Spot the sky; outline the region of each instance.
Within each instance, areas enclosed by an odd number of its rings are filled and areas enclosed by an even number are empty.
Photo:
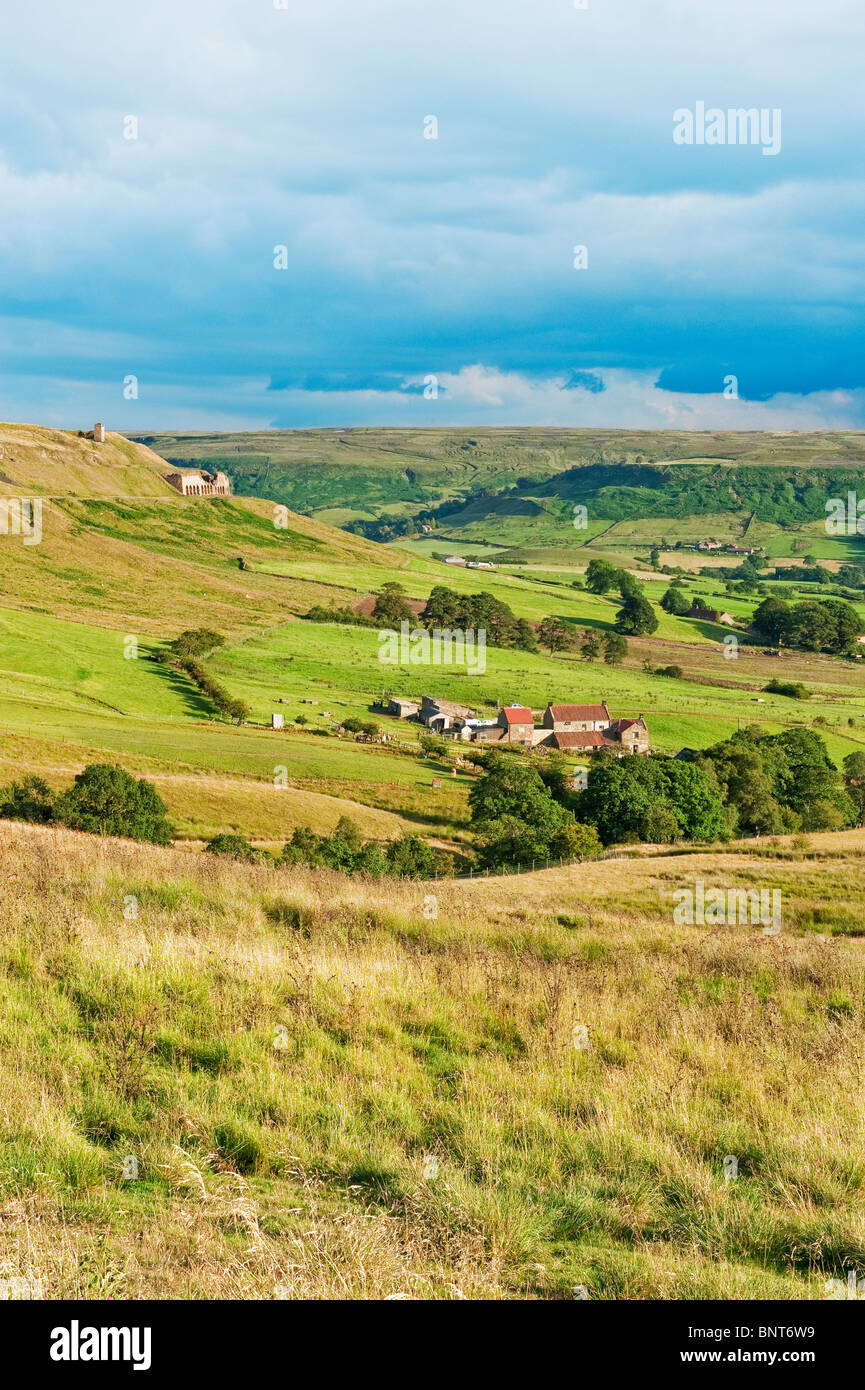
[[[865,7],[860,0],[586,0],[358,0],[46,0],[6,13],[0,67],[0,418],[85,429],[98,419],[122,433],[285,427],[507,425],[708,429],[865,428],[865,81]],[[725,113],[740,108],[765,113],[756,143],[741,143]]]

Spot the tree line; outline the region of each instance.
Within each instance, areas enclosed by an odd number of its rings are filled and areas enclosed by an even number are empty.
[[[364,840],[359,828],[352,818],[342,815],[330,834],[320,834],[308,827],[297,827],[279,855],[274,855],[253,846],[243,837],[235,834],[222,834],[213,838],[206,847],[207,852],[282,867],[303,866],[313,868],[324,867],[350,874],[361,874],[371,877],[429,878],[436,874],[450,874],[455,857],[447,851],[435,849],[419,836],[408,834],[383,844],[375,840]]]
[[[225,637],[209,628],[187,629],[153,656],[154,661],[183,671],[222,717],[241,725],[248,718],[251,711],[247,703],[232,696],[230,692],[211,677],[199,659],[225,645]]]
[[[765,640],[773,645],[834,654],[844,654],[854,649],[861,627],[861,620],[855,608],[848,602],[836,599],[810,600],[793,603],[778,597],[768,597],[759,604],[753,615],[752,624],[756,632]]]

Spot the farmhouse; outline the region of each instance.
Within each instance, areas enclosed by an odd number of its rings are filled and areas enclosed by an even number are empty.
[[[527,706],[512,704],[502,707],[495,720],[478,718],[474,709],[453,702],[424,695],[419,706],[416,701],[399,697],[391,697],[386,707],[388,713],[398,718],[418,720],[430,731],[464,742],[519,744],[529,748],[542,747],[565,751],[608,749],[619,755],[648,754],[650,747],[648,728],[642,714],[635,718],[612,718],[606,702],[582,705],[547,705],[540,724],[536,725],[533,711]]]
[[[617,742],[621,744],[623,752],[631,754],[647,754],[649,750],[649,738],[647,725],[641,714],[636,720],[628,718],[614,720],[605,732],[605,736],[613,743]]]
[[[203,470],[185,470],[166,475],[166,481],[184,496],[230,496],[230,480],[224,472],[211,473]]]
[[[561,751],[603,748],[607,746],[609,741],[602,732],[593,731],[575,732],[548,733],[539,742],[545,746],[549,746]]]
[[[556,732],[583,732],[600,731],[610,725],[611,719],[605,700],[599,704],[585,705],[558,705],[548,704],[542,718],[542,724],[544,729]]]
[[[531,710],[522,706],[505,706],[500,712],[497,722],[498,726],[503,730],[502,740],[511,743],[533,743],[534,727],[534,718]]]
[[[610,749],[618,755],[649,754],[649,740],[648,729],[642,714],[637,719],[624,718],[610,721],[603,729],[597,729],[571,732],[565,731],[546,732],[545,736],[538,740],[541,745],[563,751],[592,750],[604,748]]]

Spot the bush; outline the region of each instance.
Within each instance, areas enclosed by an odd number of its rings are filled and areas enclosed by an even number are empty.
[[[76,776],[72,787],[58,797],[54,807],[55,818],[71,828],[106,835],[114,835],[161,844],[168,844],[172,837],[172,828],[166,818],[166,808],[152,784],[143,779],[136,780],[119,765],[91,764]]]
[[[803,683],[783,682],[773,678],[763,689],[764,693],[776,693],[789,698],[802,700],[810,698],[810,691]]]
[[[429,877],[433,870],[434,862],[433,850],[419,836],[405,835],[401,839],[390,842],[387,847],[386,855],[389,871],[396,877]]]
[[[388,873],[398,877],[427,877],[436,866],[436,852],[423,840],[416,836],[405,836],[400,840],[392,842],[384,849],[375,841],[363,842],[360,830],[350,818],[342,816],[331,835],[322,837],[308,827],[296,827],[291,840],[285,847],[278,861],[283,866],[323,866],[350,874],[361,872],[378,878]]]
[[[684,676],[684,671],[682,667],[675,664],[662,667],[655,668],[655,674],[659,676],[667,677],[675,679],[682,679]]]
[[[54,812],[51,791],[45,782],[37,776],[31,775],[0,790],[0,818],[10,819],[38,824],[45,824],[53,820]]]
[[[368,842],[363,848],[355,863],[355,872],[366,874],[373,877],[380,877],[388,872],[388,862],[385,854],[380,845],[375,842]]]
[[[205,852],[216,854],[229,855],[237,859],[250,860],[255,860],[259,858],[259,852],[241,835],[225,833],[216,835],[206,846]]]
[[[225,645],[226,638],[214,630],[204,628],[184,630],[170,645],[171,649],[178,658],[185,659],[204,655],[216,649]]]
[[[575,859],[590,859],[598,857],[603,847],[595,827],[578,822],[572,822],[565,824],[552,840],[550,848],[552,858]]]

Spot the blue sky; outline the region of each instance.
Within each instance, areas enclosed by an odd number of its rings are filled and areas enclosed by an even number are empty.
[[[860,0],[587,0],[450,0],[214,0],[45,2],[5,17],[0,90],[0,417],[85,428],[98,418],[122,432],[359,424],[782,428],[865,427],[863,320],[865,200],[865,9]],[[782,149],[772,157],[753,145],[676,145],[673,112],[705,105],[781,111]],[[573,268],[576,245],[587,247],[587,269]],[[438,120],[438,139],[423,138],[428,116]],[[286,269],[274,269],[274,248],[285,247]],[[138,379],[137,399],[122,390],[128,376]],[[439,388],[433,400],[422,389],[431,376]]]

